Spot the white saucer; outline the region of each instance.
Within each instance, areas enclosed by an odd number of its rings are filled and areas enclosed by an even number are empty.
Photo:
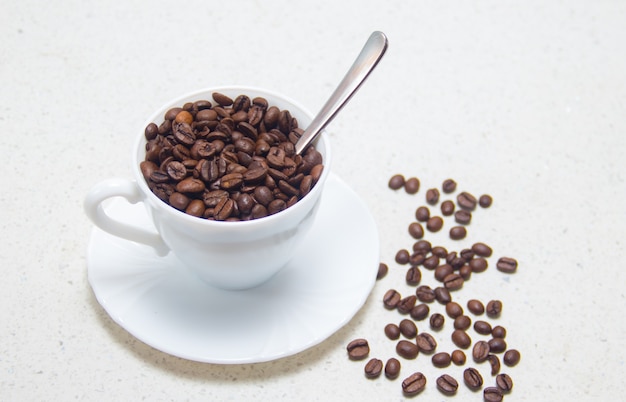
[[[373,218],[362,200],[336,175],[330,174],[316,220],[307,238],[287,267],[266,283],[254,289],[242,291],[226,291],[213,288],[194,278],[172,254],[160,259],[150,248],[112,236],[96,228],[92,231],[87,256],[88,278],[97,299],[113,320],[141,341],[168,354],[195,361],[224,364],[250,363],[268,361],[298,353],[323,341],[347,323],[363,305],[374,285],[379,262],[379,242],[377,228]],[[152,226],[142,204],[132,205],[116,198],[107,208],[107,213],[133,224]]]

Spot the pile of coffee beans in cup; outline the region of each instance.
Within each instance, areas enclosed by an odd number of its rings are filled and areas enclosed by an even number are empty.
[[[272,105],[263,97],[251,98],[243,93],[234,99],[215,91],[212,95],[213,101],[200,100],[169,109],[160,124],[150,123],[145,129],[146,147],[145,159],[140,164],[142,174],[154,194],[169,205],[190,215],[215,221],[244,221],[260,218],[277,213],[295,204],[313,188],[321,176],[324,166],[321,154],[311,144],[300,156],[295,153],[295,144],[303,132],[289,110],[282,110]]]
[[[424,356],[436,370],[442,370],[433,383],[437,390],[445,395],[455,395],[461,383],[473,392],[481,391],[484,401],[500,401],[512,390],[513,380],[509,374],[502,372],[503,367],[512,368],[520,362],[521,355],[518,350],[509,346],[506,339],[507,331],[498,321],[503,313],[504,304],[500,299],[481,300],[463,295],[464,299],[456,296],[466,282],[486,271],[494,254],[493,249],[484,242],[475,242],[469,247],[454,251],[432,243],[427,238],[429,234],[441,231],[449,221],[453,221],[447,235],[452,243],[466,238],[469,234],[468,227],[477,208],[489,208],[494,200],[487,193],[476,198],[471,192],[461,191],[452,199],[458,184],[452,179],[446,179],[440,186],[427,189],[424,200],[426,204],[416,207],[414,221],[409,224],[408,233],[413,243],[410,248],[402,248],[397,251],[394,262],[401,267],[407,267],[404,282],[387,290],[383,295],[382,304],[385,309],[400,314],[398,321],[386,323],[383,329],[386,338],[395,343],[395,354],[385,361],[370,355],[370,345],[365,337],[351,341],[347,348],[348,357],[352,360],[368,360],[364,368],[366,378],[375,379],[382,373],[391,380],[401,376],[402,365],[411,367],[401,383],[402,394],[409,397],[422,393],[428,385],[425,366],[411,364]],[[409,194],[418,194],[421,181],[414,177],[407,179],[398,173],[390,178],[388,185],[393,191],[403,189]],[[507,256],[499,256],[496,263],[497,270],[505,274],[514,274],[519,266],[517,260]],[[385,279],[390,269],[388,263],[380,262],[377,280]],[[442,346],[438,342],[446,328],[449,332],[445,341],[452,346]],[[457,379],[451,374],[450,366],[463,370]],[[427,271],[431,271],[433,280],[428,285],[425,280]],[[490,386],[485,379],[489,374],[494,378]],[[410,294],[402,294],[402,287],[411,289]]]

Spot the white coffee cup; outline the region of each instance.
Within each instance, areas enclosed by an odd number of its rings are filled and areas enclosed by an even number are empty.
[[[146,140],[143,129],[152,121],[158,125],[163,121],[164,114],[173,107],[182,107],[185,103],[200,100],[212,100],[212,92],[219,92],[233,98],[243,94],[252,98],[262,96],[272,105],[288,110],[298,121],[300,127],[305,128],[312,119],[312,114],[294,100],[275,92],[253,87],[227,86],[200,90],[169,102],[153,114],[142,127],[133,146],[131,159],[134,180],[114,178],[100,182],[89,191],[84,202],[85,210],[92,222],[101,229],[115,236],[152,247],[158,256],[163,256],[170,252],[174,253],[184,266],[197,274],[199,278],[214,286],[226,289],[244,289],[256,286],[268,280],[287,264],[311,227],[318,209],[325,182],[330,172],[331,154],[329,144],[325,133],[319,136],[315,144],[323,159],[324,168],[320,179],[307,195],[290,207],[273,215],[249,221],[231,222],[214,221],[192,216],[174,208],[158,198],[149,188],[140,170],[140,162],[144,160]],[[156,233],[148,228],[133,226],[107,215],[102,205],[104,201],[113,197],[122,197],[131,203],[142,202],[156,229]]]

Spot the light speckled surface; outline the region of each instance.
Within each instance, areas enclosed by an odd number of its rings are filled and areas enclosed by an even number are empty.
[[[401,380],[365,380],[361,364],[347,360],[344,346],[356,336],[370,339],[373,357],[391,358],[394,346],[382,333],[384,325],[401,317],[380,307],[383,293],[392,286],[408,295],[409,289],[403,282],[404,270],[392,262],[396,251],[412,244],[405,230],[427,189],[452,176],[463,190],[494,195],[493,208],[476,212],[467,241],[453,244],[441,234],[429,239],[459,249],[479,239],[492,245],[497,255],[512,255],[520,261],[519,273],[507,277],[492,268],[469,282],[457,297],[501,298],[506,306],[500,322],[509,329],[508,342],[522,351],[522,364],[510,370],[516,389],[506,400],[617,400],[625,387],[624,261],[626,141],[626,5],[619,1],[527,1],[470,2],[322,1],[297,4],[288,1],[188,2],[181,6],[168,2],[4,2],[0,16],[0,118],[2,174],[0,262],[3,274],[0,283],[0,395],[2,400],[399,400]],[[376,285],[367,303],[349,324],[318,346],[291,357],[263,364],[224,366],[196,363],[169,356],[140,343],[111,320],[94,298],[86,278],[85,251],[92,226],[82,211],[82,197],[95,182],[113,176],[130,177],[129,148],[145,117],[168,100],[201,87],[234,83],[266,87],[291,95],[313,111],[320,107],[373,29],[387,33],[390,49],[374,74],[331,126],[335,160],[332,169],[364,199],[378,222],[382,257],[393,271]],[[458,368],[433,369],[426,355],[403,364],[403,377],[418,369],[428,375],[428,388],[419,400],[442,400],[434,385],[437,374],[448,371],[460,380]],[[387,179],[395,172],[419,176],[423,187],[415,197],[386,189]],[[481,400],[462,386],[457,400]],[[442,331],[440,344],[450,346]]]

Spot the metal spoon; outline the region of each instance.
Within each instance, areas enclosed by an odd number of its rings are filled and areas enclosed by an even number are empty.
[[[358,89],[383,56],[388,46],[388,42],[384,33],[375,30],[370,36],[357,58],[340,83],[322,108],[311,122],[295,145],[296,154],[300,154],[305,149],[334,118],[340,110],[349,100]]]

